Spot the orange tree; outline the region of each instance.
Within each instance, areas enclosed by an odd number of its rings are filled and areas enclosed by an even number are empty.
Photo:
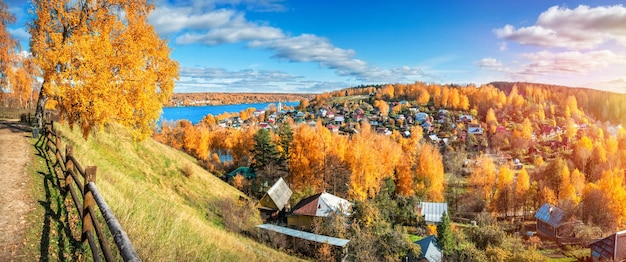
[[[37,64],[43,72],[43,81],[36,112],[37,123],[41,127],[43,110],[48,97],[57,101],[61,117],[72,125],[79,124],[85,137],[93,130],[114,121],[129,127],[135,138],[140,140],[150,135],[160,114],[162,106],[171,96],[175,80],[178,76],[178,64],[169,57],[170,51],[165,40],[159,38],[154,29],[147,21],[148,14],[155,8],[151,0],[115,0],[93,1],[53,0],[33,0],[33,12],[35,16],[29,27],[32,36],[31,51]]]

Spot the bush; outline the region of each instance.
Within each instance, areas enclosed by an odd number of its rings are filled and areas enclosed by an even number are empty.
[[[237,233],[249,234],[254,236],[253,232],[256,232],[256,225],[262,224],[262,220],[254,202],[241,198],[238,200],[226,199],[221,199],[217,206],[220,208],[221,215],[225,228],[230,231]]]
[[[184,176],[188,178],[191,178],[193,175],[194,174],[193,167],[191,164],[187,163],[181,170]]]

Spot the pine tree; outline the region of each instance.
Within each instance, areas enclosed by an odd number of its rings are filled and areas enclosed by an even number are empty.
[[[280,153],[277,151],[276,146],[271,140],[270,132],[266,129],[263,128],[258,130],[254,137],[255,144],[252,151],[253,159],[251,166],[253,170],[257,171],[262,170],[268,165],[277,164],[280,160]]]
[[[451,223],[448,213],[444,211],[442,215],[442,221],[437,227],[437,242],[444,255],[450,254],[455,244],[454,236],[453,238],[450,222]]]

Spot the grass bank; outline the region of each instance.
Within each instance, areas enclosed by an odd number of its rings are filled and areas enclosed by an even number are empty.
[[[245,237],[225,230],[217,203],[224,199],[237,199],[243,194],[198,166],[193,158],[181,152],[150,139],[142,142],[134,142],[125,129],[118,126],[111,126],[85,140],[78,129],[72,130],[65,126],[57,125],[57,129],[64,133],[63,145],[74,145],[74,155],[84,167],[93,165],[97,166],[96,185],[103,196],[128,234],[141,258],[147,261],[291,261],[298,260]]]

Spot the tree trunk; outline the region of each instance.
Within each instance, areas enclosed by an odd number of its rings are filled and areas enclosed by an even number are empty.
[[[35,115],[35,127],[42,129],[43,127],[44,119],[44,115],[45,105],[48,99],[45,94],[44,89],[44,85],[42,84],[40,91],[40,92],[37,103]]]

